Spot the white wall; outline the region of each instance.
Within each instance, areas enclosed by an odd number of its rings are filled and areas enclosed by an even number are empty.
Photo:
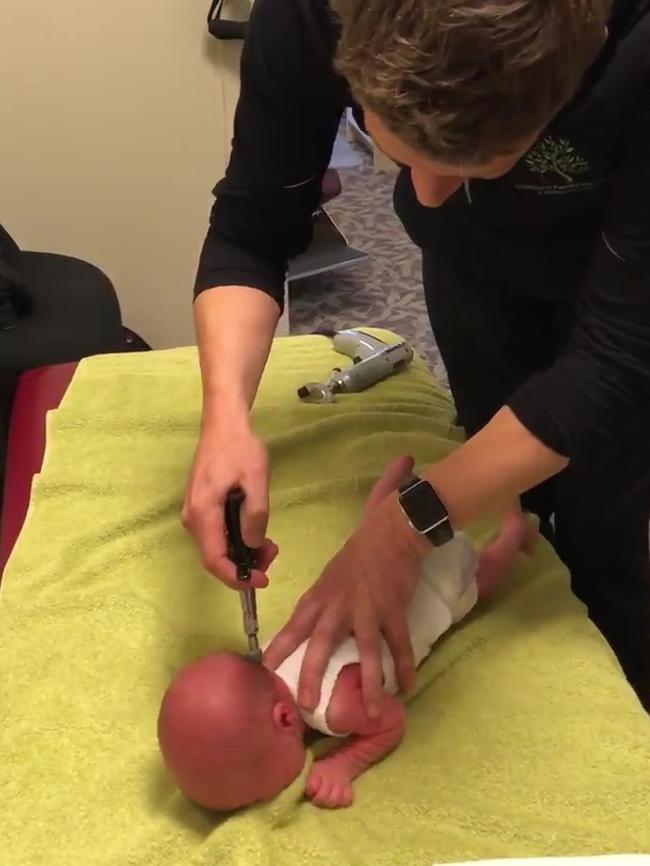
[[[218,43],[207,34],[205,20],[210,0],[110,0],[106,3],[77,0],[1,0],[0,31],[0,218],[22,247],[68,253],[94,262],[110,276],[118,292],[125,322],[158,348],[192,343],[191,288],[211,202],[211,188],[223,172],[231,133],[231,115],[237,96],[239,43]]]

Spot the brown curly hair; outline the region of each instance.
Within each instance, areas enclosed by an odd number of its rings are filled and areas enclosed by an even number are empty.
[[[331,6],[340,21],[341,30],[336,59],[337,70],[347,79],[357,101],[378,115],[387,127],[405,143],[428,156],[452,164],[481,164],[515,150],[518,142],[541,130],[574,93],[603,44],[611,0],[331,0]]]

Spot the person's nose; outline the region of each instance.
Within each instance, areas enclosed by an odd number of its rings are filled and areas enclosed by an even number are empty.
[[[454,193],[463,185],[463,178],[459,176],[455,177],[440,177],[411,168],[411,179],[416,196],[420,204],[426,207],[439,207]]]

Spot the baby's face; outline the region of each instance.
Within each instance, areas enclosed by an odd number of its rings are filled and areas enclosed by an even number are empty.
[[[181,790],[199,805],[215,810],[230,810],[271,798],[292,782],[301,772],[305,758],[303,739],[304,728],[291,694],[282,680],[269,670],[233,653],[215,653],[197,660],[179,672],[168,688],[163,699],[158,720],[158,739],[166,766]]]

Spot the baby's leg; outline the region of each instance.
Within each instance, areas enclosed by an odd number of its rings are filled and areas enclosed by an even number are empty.
[[[399,699],[385,692],[379,720],[369,722],[366,717],[357,727],[355,734],[338,748],[314,764],[307,780],[305,794],[317,806],[332,808],[349,806],[353,799],[353,791],[352,782],[369,767],[382,759],[396,747],[402,739],[405,727],[405,710]]]

